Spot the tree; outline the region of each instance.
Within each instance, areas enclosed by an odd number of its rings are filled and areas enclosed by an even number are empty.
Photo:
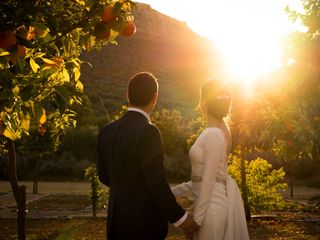
[[[128,36],[127,23],[134,21],[130,11],[135,4],[129,0],[58,0],[54,1],[42,0],[9,0],[0,2],[0,98],[0,132],[6,141],[10,162],[10,181],[17,204],[18,210],[18,230],[19,239],[25,239],[24,227],[25,215],[25,186],[19,186],[17,180],[14,141],[29,133],[30,126],[38,126],[45,123],[48,119],[54,123],[58,132],[63,132],[65,128],[74,122],[75,113],[69,109],[73,103],[82,103],[79,95],[83,90],[83,86],[80,80],[80,68],[82,62],[79,57],[82,51],[87,51],[95,48],[99,48],[108,43],[114,43],[117,36],[121,34]]]
[[[292,66],[288,67],[289,76],[288,83],[291,84],[291,99],[295,104],[291,107],[297,107],[299,116],[299,125],[305,126],[302,131],[299,132],[301,140],[304,140],[311,146],[307,148],[307,154],[313,159],[320,163],[320,145],[319,141],[320,137],[320,80],[320,29],[319,12],[320,0],[301,0],[304,10],[303,14],[289,9],[287,9],[289,15],[293,21],[300,20],[304,26],[309,30],[305,32],[296,32],[291,35],[288,40],[287,58],[294,59],[295,63]]]
[[[319,142],[320,136],[320,84],[319,80],[320,76],[320,37],[319,10],[320,0],[301,0],[304,9],[304,13],[300,13],[287,9],[290,18],[294,21],[300,20],[308,30],[307,32],[296,32],[288,36],[285,46],[284,66],[277,76],[278,84],[277,89],[268,94],[265,94],[265,114],[261,115],[265,125],[265,129],[261,136],[262,142],[271,142],[274,151],[289,167],[291,197],[293,197],[294,173],[293,166],[297,159],[306,159],[320,162],[320,146]]]
[[[33,190],[33,194],[38,194],[38,183],[40,172],[39,168],[43,160],[56,150],[60,142],[59,139],[59,135],[54,135],[53,133],[54,129],[48,120],[46,123],[42,125],[37,128],[33,127],[29,129],[29,135],[22,138],[19,142],[20,145],[18,149],[22,153],[31,156],[33,163],[34,167]]]
[[[161,133],[162,141],[164,150],[165,158],[165,168],[167,173],[169,177],[177,179],[186,178],[190,176],[190,166],[188,158],[186,141],[189,134],[188,124],[183,118],[180,111],[174,109],[174,110],[163,109],[152,113],[151,117],[152,123],[158,127]]]

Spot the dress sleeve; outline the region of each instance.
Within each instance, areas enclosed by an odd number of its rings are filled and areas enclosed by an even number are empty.
[[[203,157],[203,164],[202,180],[200,188],[197,199],[195,203],[194,214],[194,219],[198,225],[202,226],[201,225],[205,216],[212,194],[213,188],[216,181],[217,174],[220,163],[223,159],[224,147],[223,143],[223,139],[219,130],[217,129],[209,129],[204,139],[203,147],[204,152]]]
[[[192,181],[187,181],[189,182],[184,182],[176,186],[171,188],[172,191],[175,196],[176,197],[190,195],[188,194],[192,193]]]

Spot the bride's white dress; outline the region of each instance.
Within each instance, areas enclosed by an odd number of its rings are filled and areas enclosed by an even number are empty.
[[[200,230],[194,237],[195,240],[245,240],[249,239],[243,204],[240,192],[235,182],[227,173],[228,162],[227,153],[228,144],[221,129],[217,128],[206,128],[198,138],[190,150],[189,154],[192,167],[192,174],[191,181],[184,183],[172,188],[172,190],[175,196],[181,196],[193,193],[194,201],[194,206],[193,217],[197,224],[201,226]]]

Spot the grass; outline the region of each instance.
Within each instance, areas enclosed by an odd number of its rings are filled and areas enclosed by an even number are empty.
[[[251,240],[265,240],[300,239],[313,240],[320,239],[320,212],[314,208],[308,209],[305,205],[303,209],[293,208],[297,211],[292,212],[288,211],[274,212],[267,212],[266,215],[274,216],[276,217],[258,218],[253,218],[248,225]],[[26,226],[27,240],[99,240],[105,239],[106,233],[106,222],[105,218],[99,218],[95,219],[88,217],[80,217],[71,219],[66,218],[50,219],[27,219]],[[61,194],[52,193],[29,203],[28,210],[36,209],[42,212],[41,216],[48,216],[49,210],[55,209],[64,213],[68,211],[72,214],[73,212],[77,212],[86,207],[90,206],[90,201],[87,195],[77,193]],[[12,240],[17,239],[17,229],[16,220],[12,219],[0,219],[0,240]],[[185,240],[182,231],[171,226],[167,240]],[[190,207],[191,203],[189,199],[185,198],[179,198],[178,200],[181,205],[187,209]],[[311,222],[305,221],[307,219],[318,219],[318,221]],[[82,185],[81,192],[88,187]],[[57,187],[54,183],[53,190]],[[66,183],[67,187],[70,184]]]
[[[100,240],[105,239],[106,233],[106,224],[105,219],[101,218],[96,219],[87,218],[81,219],[57,220],[59,219],[44,220],[28,219],[26,229],[27,239],[32,240]],[[250,240],[278,240],[282,239],[295,240],[301,239],[310,240],[318,240],[320,237],[320,228],[319,224],[313,223],[292,222],[288,221],[262,220],[256,219],[249,223]],[[15,220],[0,220],[0,240],[10,240],[17,239],[16,230],[16,224]],[[186,240],[181,230],[170,227],[167,240]]]

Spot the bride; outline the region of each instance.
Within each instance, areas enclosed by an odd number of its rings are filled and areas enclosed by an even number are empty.
[[[229,115],[231,103],[231,97],[227,92],[227,88],[219,82],[215,80],[210,80],[201,87],[200,98],[200,103],[201,111],[206,120],[206,127],[191,148],[189,154],[192,167],[192,174],[191,181],[183,183],[171,189],[176,197],[186,195],[193,192],[194,200],[193,218],[200,227],[199,231],[194,236],[194,240],[245,240],[249,239],[243,204],[239,190],[235,182],[227,173],[228,161],[228,157],[231,147],[231,135],[228,126],[223,119]]]

